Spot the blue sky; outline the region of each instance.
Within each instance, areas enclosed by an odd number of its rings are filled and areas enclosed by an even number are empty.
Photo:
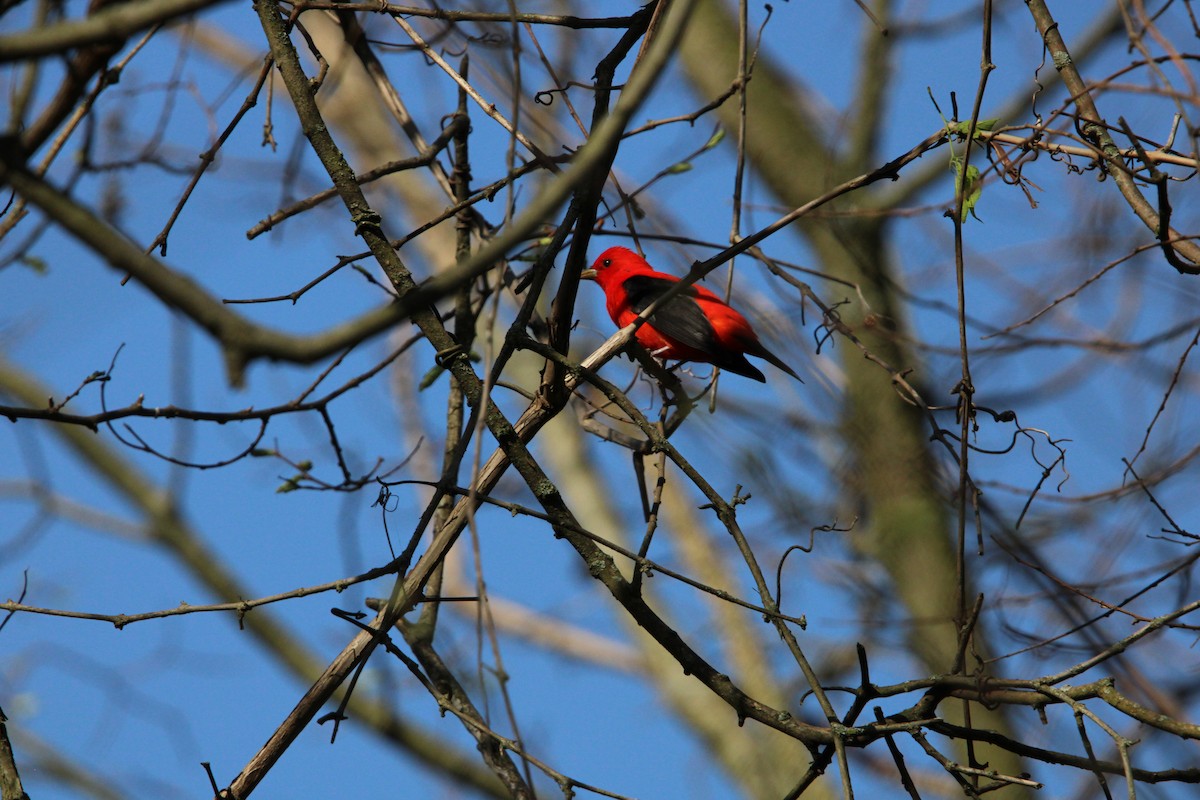
[[[278,668],[227,613],[142,622],[118,631],[102,623],[17,615],[3,631],[0,696],[13,728],[46,741],[86,767],[115,777],[119,792],[136,797],[195,797],[207,791],[199,761],[211,762],[219,784],[228,783],[306,688]],[[46,271],[9,263],[0,273],[0,326],[5,357],[36,376],[58,399],[117,358],[107,402],[233,409],[284,402],[314,380],[310,369],[258,363],[241,390],[228,387],[213,343],[53,228],[30,250]],[[135,613],[213,599],[194,578],[138,535],[59,518],[40,520],[27,480],[127,522],[132,510],[40,422],[0,426],[0,593],[15,599],[27,575],[31,605],[110,613]],[[570,776],[639,798],[728,797],[731,789],[700,743],[642,683],[511,639],[503,651],[523,732],[537,755]],[[217,471],[182,470],[143,453],[116,450],[145,480],[170,487],[187,520],[255,597],[356,574],[390,559],[372,489],[352,494],[274,491],[291,471],[276,459],[247,459]],[[279,177],[298,136],[293,116],[278,86],[273,113],[279,150],[259,147],[264,104],[252,111],[194,195],[171,236],[166,262],[224,299],[288,293],[362,245],[337,202],[251,242],[243,232],[281,204]],[[1018,190],[991,183],[967,232],[970,309],[992,329],[1012,324],[1146,239],[1092,175],[1071,176],[1046,158],[1026,173],[1042,187],[1034,210]],[[1070,441],[1066,495],[1077,497],[1119,485],[1122,466],[1136,451],[1188,338],[1092,363],[1086,353],[1045,342],[1025,358],[994,351],[974,330],[979,401],[1017,409],[1023,423]],[[675,442],[728,496],[741,481],[740,442],[771,442],[769,412],[783,409],[813,426],[807,439],[783,432],[778,478],[824,511],[836,493],[837,362],[813,349],[811,307],[804,327],[782,325],[777,349],[806,376],[805,387],[773,373],[765,387],[723,378],[722,393],[757,410],[748,416],[693,414]],[[187,169],[236,109],[250,85],[196,51],[176,32],[158,35],[99,104],[98,133],[143,142],[168,95],[177,102],[160,152]],[[629,635],[573,556],[537,522],[488,509],[480,514],[481,548],[489,591],[616,641]],[[258,797],[395,792],[416,798],[461,795],[350,721],[331,747],[327,727],[311,726],[260,786]],[[1188,319],[1198,295],[1194,286],[1151,253],[1137,257],[1030,331],[1032,336],[1115,334],[1140,340]],[[933,209],[895,222],[894,241],[917,333],[932,345],[922,378],[943,403],[954,380],[954,316],[929,304],[953,302],[951,225],[940,215],[953,190],[945,178],[915,199]],[[817,4],[777,2],[763,46],[812,90],[834,136],[853,83],[862,18],[853,3]],[[900,50],[882,138],[886,158],[905,151],[941,125],[928,91],[948,114],[952,90],[965,116],[978,80],[978,24],[946,39],[919,40]],[[401,463],[412,449],[411,424],[418,415],[435,431],[444,413],[444,379],[406,408],[395,386],[425,371],[432,355],[422,342],[399,365],[337,402],[330,410],[353,467]],[[734,152],[731,138],[655,187],[645,200],[652,226],[720,244],[728,236]],[[834,652],[871,624],[832,589],[855,564],[843,545],[824,539],[816,554],[790,568],[815,574],[788,595],[813,623],[805,636]],[[188,176],[144,167],[85,179],[74,194],[92,204],[114,190],[122,200],[121,226],[140,244],[155,237]],[[381,303],[383,293],[346,269],[296,303],[235,307],[257,321],[291,331],[316,332]],[[327,609],[360,609],[364,597],[387,594],[387,580],[270,607],[319,661],[334,656],[354,632]],[[1031,91],[1041,45],[1022,3],[999,3],[989,100],[997,104]],[[258,426],[134,420],[130,425],[155,446],[198,462],[224,459],[246,447]],[[1144,538],[1161,524],[1139,496],[1094,513],[1048,554],[1079,559],[1073,546],[1105,512],[1127,521],[1130,533],[1085,558],[1128,558],[1149,564],[1180,555],[1179,547]],[[633,187],[708,140],[713,121],[662,128],[621,148],[615,167]],[[472,752],[464,733],[397,664],[376,658],[360,691],[378,691],[432,731]],[[1010,523],[1039,475],[1024,447],[1006,456],[980,456],[975,467]],[[388,53],[385,64],[418,114],[441,116],[453,107],[448,81],[414,54]],[[319,419],[308,414],[273,421],[264,445],[315,463],[315,473],[336,480],[335,464]],[[592,442],[589,450],[609,478],[603,498],[635,532],[641,512],[626,451]],[[800,321],[798,300],[743,258],[737,294],[763,320]],[[1194,379],[1187,374],[1145,460],[1160,463],[1194,442]],[[575,340],[581,356],[612,332],[596,286],[582,286]],[[505,138],[472,107],[477,183],[502,173]],[[634,122],[686,112],[699,104],[672,68]],[[748,535],[774,557],[790,542],[766,502],[745,506],[740,518]],[[1164,137],[1170,110],[1132,94],[1113,93],[1132,123]],[[202,17],[261,52],[253,11],[239,4]],[[401,488],[388,522],[393,544],[403,546],[424,493]],[[751,175],[743,230],[756,230],[784,212]],[[451,614],[439,643],[469,661],[477,643],[470,618]],[[1160,488],[1181,525],[1195,527],[1194,491],[1185,476]],[[359,348],[330,381],[331,386],[380,360],[397,340],[381,337]],[[710,251],[657,244],[647,249],[658,267],[678,272]],[[573,78],[584,81],[613,32],[591,32],[575,54]],[[52,777],[27,769],[22,776],[34,798],[77,796]],[[1055,9],[1069,43],[1087,22],[1089,4],[1061,3]],[[799,238],[785,233],[771,240],[772,256],[812,266]],[[296,196],[324,186],[316,160],[302,149]],[[655,585],[683,611],[698,609],[694,596],[660,577]],[[877,663],[884,680],[907,676],[908,662],[883,655]],[[1177,220],[1194,220],[1196,208],[1184,184],[1175,192]],[[676,564],[668,519],[651,555]],[[551,84],[531,58],[522,67],[529,93]],[[997,577],[992,589],[1016,599],[1029,587]],[[71,404],[80,413],[100,408],[95,386]],[[499,494],[523,502],[532,499],[512,476]],[[632,372],[622,358],[603,372],[618,383]],[[51,175],[61,181],[79,142],[73,142]],[[413,247],[401,252],[421,275],[428,261]],[[1116,47],[1099,64],[1109,70],[1130,58]],[[932,15],[932,4],[901,3],[899,12]],[[503,218],[503,194],[484,211],[494,223]],[[981,441],[1006,440],[1006,429],[984,426]],[[814,280],[829,302],[845,290]],[[909,169],[950,158],[943,147]],[[605,13],[630,13],[636,4],[612,2]],[[507,394],[503,407],[515,415],[525,403]],[[753,591],[745,572],[736,571],[739,594]],[[16,10],[12,30],[28,25],[28,9]],[[1177,797],[1169,787],[1147,790],[1146,797]],[[1073,231],[1096,231],[1095,251]],[[878,785],[862,765],[860,790]],[[819,514],[796,525],[800,529],[830,521]],[[522,10],[554,9],[555,4],[517,3]],[[587,93],[571,96],[589,114]],[[18,737],[18,757],[35,747]],[[1026,622],[1016,601],[1010,619]]]

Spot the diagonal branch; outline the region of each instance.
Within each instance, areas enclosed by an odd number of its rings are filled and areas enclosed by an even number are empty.
[[[82,19],[74,19],[47,26],[34,28],[0,37],[0,63],[4,63],[59,54],[67,50],[100,44],[119,42],[137,32],[178,17],[221,4],[225,0],[136,0],[135,2],[113,3]]]
[[[1080,74],[1062,36],[1060,29],[1044,0],[1027,0],[1027,5],[1056,68],[1075,103],[1079,115],[1083,135],[1097,147],[1099,153],[1111,168],[1107,171],[1113,178],[1121,194],[1135,214],[1161,241],[1168,260],[1182,274],[1200,274],[1200,245],[1182,236],[1168,226],[1170,207],[1165,198],[1165,188],[1160,188],[1160,202],[1158,210],[1143,196],[1126,166],[1120,150],[1113,139],[1108,125],[1102,118],[1093,98],[1089,87]],[[1179,256],[1192,263],[1184,263]]]
[[[147,254],[129,238],[103,221],[91,211],[27,169],[13,148],[0,148],[0,183],[8,183],[22,196],[120,272],[128,273],[166,305],[182,313],[210,334],[223,348],[229,380],[236,386],[241,384],[246,368],[252,361],[263,358],[310,364],[389,329],[404,318],[404,307],[394,304],[380,307],[319,334],[297,336],[284,333],[259,325],[228,309],[195,280]]]

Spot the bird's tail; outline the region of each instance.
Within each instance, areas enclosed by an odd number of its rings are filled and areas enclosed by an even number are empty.
[[[800,382],[804,383],[803,379],[784,361],[759,343],[757,351],[752,354],[762,358],[791,376]]]

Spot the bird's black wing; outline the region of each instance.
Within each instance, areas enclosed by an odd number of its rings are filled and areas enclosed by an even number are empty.
[[[659,332],[683,345],[705,353],[714,353],[720,350],[712,325],[695,299],[697,292],[690,286],[649,315],[648,320]],[[651,276],[635,275],[626,279],[623,284],[627,295],[630,309],[638,314],[675,285],[676,281]]]
[[[696,299],[698,292],[689,286],[650,315],[648,321],[656,330],[679,344],[706,355],[702,360],[726,370],[765,383],[764,375],[739,352],[732,352],[722,347],[709,320]],[[675,285],[676,281],[653,276],[637,275],[626,279],[624,283],[630,309],[639,314],[655,300]]]

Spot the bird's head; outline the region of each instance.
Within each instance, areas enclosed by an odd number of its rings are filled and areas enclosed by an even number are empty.
[[[580,273],[581,278],[595,281],[604,287],[615,281],[621,280],[623,276],[631,272],[650,270],[649,264],[640,256],[634,252],[624,247],[612,247],[607,249],[596,259],[591,268],[585,270]]]

